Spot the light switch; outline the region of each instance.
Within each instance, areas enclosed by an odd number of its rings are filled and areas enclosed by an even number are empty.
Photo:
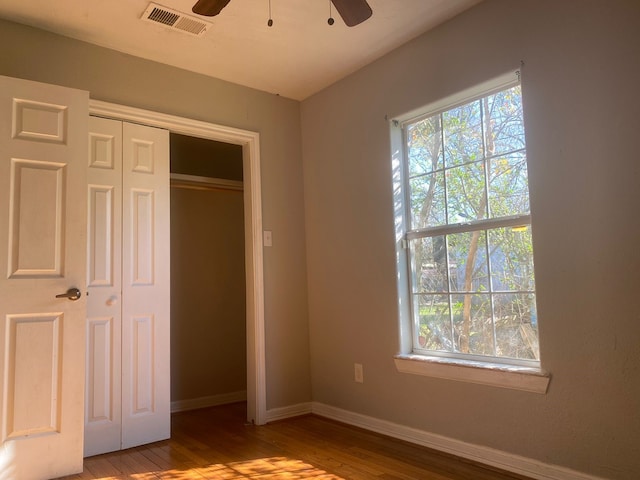
[[[359,383],[363,383],[363,365],[355,362],[354,367],[354,378],[355,382]]]
[[[272,245],[272,231],[264,231],[263,234],[263,243],[265,247],[271,247]]]

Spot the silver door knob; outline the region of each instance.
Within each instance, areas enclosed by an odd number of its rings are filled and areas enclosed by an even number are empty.
[[[118,300],[118,298],[116,295],[112,295],[105,302],[107,306],[112,306],[116,304]]]
[[[81,292],[79,289],[75,288],[69,288],[66,293],[56,295],[55,297],[58,298],[66,298],[70,300],[74,301],[78,300],[81,296]]]

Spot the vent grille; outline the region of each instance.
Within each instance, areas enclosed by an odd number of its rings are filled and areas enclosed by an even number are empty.
[[[203,36],[211,24],[203,21],[195,17],[152,3],[151,2],[141,17],[144,20],[153,22],[174,30],[179,30],[195,36]]]
[[[180,17],[180,15],[166,11],[157,7],[153,7],[151,12],[147,18],[152,21],[158,22],[169,26],[173,26]]]

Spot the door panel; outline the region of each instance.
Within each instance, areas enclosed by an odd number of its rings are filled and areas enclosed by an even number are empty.
[[[131,263],[130,267],[132,272],[131,281],[131,286],[154,286],[154,265],[156,261],[154,247],[154,232],[153,232],[155,212],[154,191],[147,189],[130,188],[131,228],[129,242],[131,246]]]
[[[89,295],[87,302],[87,359],[85,429],[84,455],[89,456],[119,450],[121,446],[121,291],[122,155],[122,122],[98,117],[89,117],[88,220],[88,243],[87,288]]]
[[[0,77],[0,353],[0,471],[9,478],[44,479],[82,471],[84,365],[85,261],[86,171],[88,92],[4,77]],[[78,287],[84,294],[76,301],[55,297],[71,287]]]
[[[4,435],[5,439],[23,438],[32,435],[55,433],[60,429],[59,402],[61,391],[61,347],[60,326],[62,319],[62,314],[18,314],[6,316],[8,334],[5,346],[7,393],[7,412]]]
[[[12,158],[11,163],[9,213],[9,278],[24,277],[60,277],[62,273],[63,248],[62,235],[64,184],[64,163],[18,159]]]
[[[169,346],[169,237],[169,131],[133,124],[123,123],[123,260],[122,349],[122,400],[123,416],[122,447],[126,448],[170,437]]]

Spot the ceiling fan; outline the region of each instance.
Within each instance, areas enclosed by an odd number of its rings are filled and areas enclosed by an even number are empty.
[[[372,10],[366,0],[330,0],[337,10],[347,26],[351,27],[360,24],[369,18],[372,14]],[[192,9],[194,13],[205,16],[217,16],[221,11],[231,0],[198,0]]]

